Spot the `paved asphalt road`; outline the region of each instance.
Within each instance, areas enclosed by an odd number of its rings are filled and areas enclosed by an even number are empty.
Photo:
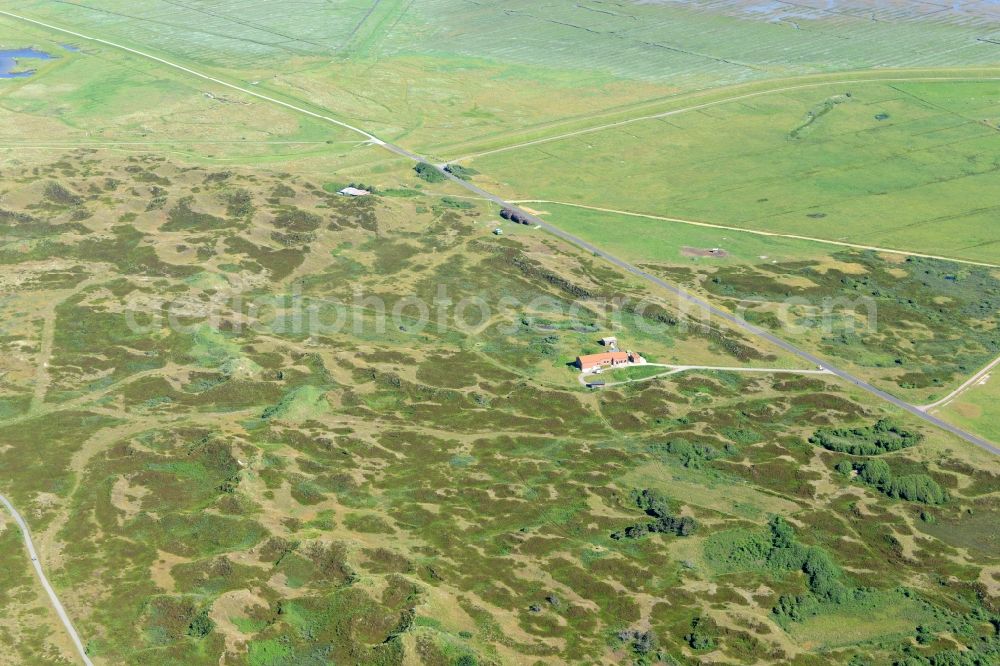
[[[557,237],[601,257],[627,271],[673,294],[681,301],[685,301],[753,335],[764,339],[811,364],[822,367],[851,384],[915,416],[995,455],[1000,455],[1000,448],[986,440],[942,420],[884,391],[763,329],[720,309],[693,295],[612,255],[473,184],[458,178],[438,167],[447,178],[470,191],[501,206],[512,209]],[[126,46],[9,12],[0,10],[0,14],[115,48],[155,61],[190,75],[330,123],[360,134],[372,143],[415,162],[431,163],[424,157],[382,140],[365,130],[334,118],[208,75],[157,56]]]
[[[722,310],[674,285],[667,282],[628,263],[518,207],[509,203],[469,182],[442,171],[451,180],[480,196],[500,205],[517,211],[532,222],[554,235],[576,246],[601,257],[613,264],[671,293],[681,301],[691,304],[735,326],[769,342],[817,367],[821,367],[851,384],[914,415],[919,418],[994,454],[1000,455],[1000,448],[986,440],[963,430],[928,413],[882,390],[775,335],[752,324],[741,318]],[[418,161],[426,161],[396,146],[385,143],[385,147],[399,154]]]
[[[985,440],[948,423],[882,390],[806,351],[742,319],[722,310],[695,296],[610,254],[481,188],[441,170],[447,178],[464,188],[483,198],[516,211],[550,233],[576,246],[594,254],[691,304],[755,336],[762,338],[809,363],[823,368],[861,389],[917,417],[991,453],[1000,455],[1000,448]],[[382,140],[362,129],[331,117],[205,74],[142,51],[9,12],[0,10],[0,14],[115,48],[155,61],[193,76],[293,110],[360,134],[372,143],[415,162],[431,163],[421,156]],[[0,495],[0,500],[12,514],[22,531],[34,568],[54,607],[77,648],[84,663],[92,666],[81,641],[65,611],[43,573],[26,524],[7,499]]]
[[[20,529],[33,566],[38,577],[49,598],[51,603],[78,651],[83,663],[89,666],[93,666],[91,661],[87,655],[83,644],[64,608],[55,593],[43,571],[27,525],[21,516],[7,498],[0,494],[0,502],[5,506],[12,516]]]

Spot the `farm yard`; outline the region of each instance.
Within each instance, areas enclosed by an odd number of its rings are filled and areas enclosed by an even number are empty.
[[[345,663],[459,666],[562,663],[979,666],[1000,661],[1000,459],[968,433],[997,442],[997,371],[928,412],[966,430],[954,434],[912,407],[939,401],[1000,354],[1000,227],[996,220],[1000,118],[1000,20],[990,5],[856,0],[650,0],[475,3],[450,0],[305,0],[281,6],[262,0],[97,0],[0,2],[0,49],[38,49],[54,57],[31,62],[32,74],[0,82],[0,492],[28,521],[41,564],[85,645],[78,655],[33,573],[16,524],[0,511],[0,662],[257,666]],[[581,376],[573,359],[610,350],[608,335],[648,360]],[[750,324],[709,316],[667,288],[675,285]],[[878,398],[862,379],[906,402]]]

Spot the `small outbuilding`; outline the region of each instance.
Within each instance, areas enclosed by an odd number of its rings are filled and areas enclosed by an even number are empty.
[[[604,337],[600,339],[600,345],[607,347],[617,347],[617,338],[613,336],[607,336],[609,337]]]
[[[370,191],[349,186],[342,189],[338,191],[338,194],[344,196],[350,196],[354,197],[371,195]]]

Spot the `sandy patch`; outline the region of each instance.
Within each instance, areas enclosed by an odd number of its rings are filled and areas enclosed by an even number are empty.
[[[728,252],[720,248],[709,248],[707,249],[685,246],[681,248],[681,252],[682,256],[695,257],[724,258],[729,256]]]
[[[879,252],[878,254],[879,258],[888,263],[895,264],[901,264],[906,262],[908,258],[908,255],[892,252]]]
[[[949,405],[958,415],[968,419],[979,419],[982,415],[982,408],[979,406],[974,404],[963,402],[956,402]]]
[[[111,491],[111,502],[113,506],[124,513],[124,517],[118,516],[118,524],[122,525],[136,516],[141,511],[142,498],[150,493],[149,489],[143,486],[132,486],[127,478],[121,476],[114,484]]]
[[[235,624],[234,618],[247,618],[249,609],[255,606],[261,606],[266,608],[270,605],[262,598],[248,590],[235,590],[221,594],[211,606],[210,617],[216,625],[216,629],[225,637],[226,652],[240,653],[247,640],[252,637],[243,633]]]
[[[175,593],[175,582],[171,572],[172,568],[177,565],[188,562],[188,559],[162,551],[158,551],[158,560],[152,564],[150,570],[151,579],[155,585],[163,590],[167,593]]]
[[[867,273],[867,269],[864,265],[856,263],[839,261],[832,259],[826,259],[814,267],[815,271],[821,274],[825,274],[831,270],[835,270],[845,274],[856,275],[863,275]]]

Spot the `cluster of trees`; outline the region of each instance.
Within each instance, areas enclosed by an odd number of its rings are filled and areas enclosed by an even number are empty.
[[[662,448],[667,452],[679,458],[683,466],[687,468],[700,468],[703,462],[710,461],[723,456],[722,452],[709,444],[689,441],[683,438],[679,438],[667,442]]]
[[[629,645],[635,654],[641,657],[650,654],[658,649],[659,644],[656,633],[651,629],[646,631],[634,630],[625,630],[618,632],[617,637],[622,643]]]
[[[501,209],[500,215],[503,219],[512,221],[519,224],[528,225],[532,222],[529,219],[519,213],[508,208]]]
[[[419,178],[431,183],[445,182],[446,178],[435,166],[425,162],[420,162],[414,166],[414,170]]]
[[[479,172],[472,168],[463,166],[456,164],[450,164],[445,167],[445,171],[463,180],[468,180],[473,176],[478,174]]]
[[[866,484],[895,499],[900,499],[934,505],[944,504],[948,500],[948,494],[936,481],[926,474],[912,474],[895,476],[886,461],[875,459],[853,464],[853,469],[858,472],[858,478]]]
[[[799,570],[806,575],[809,593],[801,595],[782,595],[772,612],[781,620],[797,621],[816,613],[822,602],[843,603],[853,596],[856,591],[844,584],[842,573],[827,551],[819,547],[807,547],[797,542],[793,527],[778,515],[769,522],[771,538],[771,549],[766,558],[768,565],[777,570]]]
[[[874,426],[857,428],[826,428],[818,430],[809,438],[810,442],[829,450],[854,455],[877,455],[900,450],[914,446],[922,440],[922,436],[919,432],[908,430],[889,419],[880,419]]]
[[[691,631],[683,638],[694,651],[704,651],[716,648],[716,640],[712,630],[711,621],[706,622],[705,619],[699,617],[692,620],[691,625]]]
[[[377,190],[375,186],[370,184],[366,184],[361,182],[352,182],[347,186],[354,188],[367,191],[373,194],[377,194]]]
[[[632,494],[635,504],[654,520],[629,526],[624,530],[615,532],[610,535],[612,539],[619,540],[624,538],[636,539],[652,533],[660,533],[673,534],[677,536],[687,536],[694,533],[697,528],[697,521],[690,517],[680,517],[673,515],[667,499],[661,494],[653,490],[645,489]]]

